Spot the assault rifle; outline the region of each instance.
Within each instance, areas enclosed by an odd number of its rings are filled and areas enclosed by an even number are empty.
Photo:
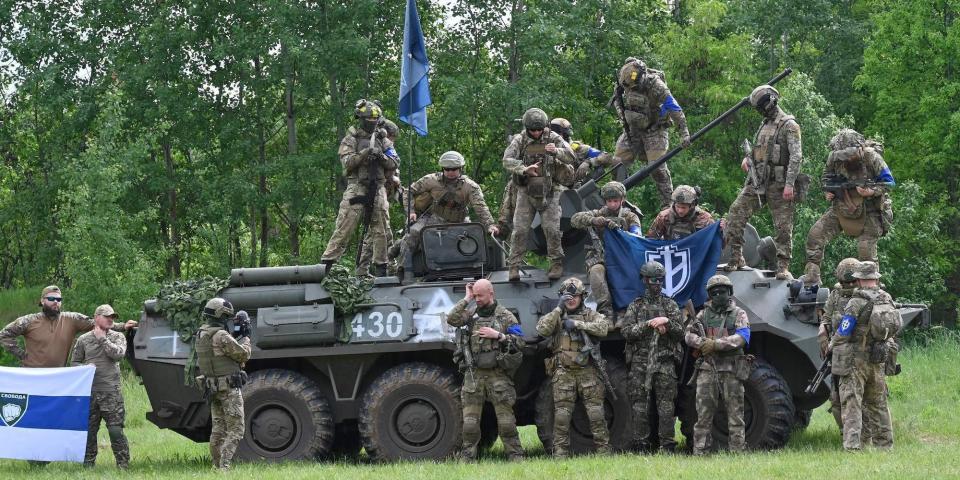
[[[808,395],[812,395],[823,381],[826,375],[830,372],[832,365],[832,352],[828,352],[816,373],[805,388],[804,393]]]
[[[378,154],[368,153],[367,190],[365,195],[352,198],[348,201],[351,204],[363,203],[364,207],[364,213],[362,233],[358,244],[355,263],[359,265],[362,257],[363,243],[369,230],[375,204],[375,200],[378,192],[379,169],[382,153]],[[376,148],[376,143],[381,122],[379,120],[370,135],[369,146],[370,149]]]
[[[238,340],[245,337],[250,337],[251,333],[251,321],[248,314],[245,310],[239,310],[236,314],[233,320],[233,325],[231,331],[232,336]]]
[[[581,355],[588,354],[593,360],[599,375],[603,383],[613,400],[617,401],[617,396],[606,369],[606,362],[603,358],[598,344],[594,343],[588,332],[581,331],[584,345],[581,351]]]
[[[617,112],[618,116],[628,140],[631,145],[633,144],[630,126],[626,119],[624,112],[625,109],[623,99],[623,88],[619,83],[619,81],[615,81],[615,89],[613,94],[608,103],[608,107],[614,107]]]
[[[478,316],[475,312],[466,324],[457,330],[458,346],[463,357],[462,368],[464,376],[464,384],[475,385],[475,373],[476,365],[470,343],[472,329]]]
[[[849,180],[845,175],[837,173],[824,173],[821,180],[823,191],[832,193],[838,196],[849,190],[859,187],[865,188],[886,187],[893,187],[892,183],[867,180]]]
[[[752,147],[748,139],[744,139],[742,145],[747,163],[747,172],[749,176],[750,182],[753,186],[758,199],[758,203],[762,208],[762,202],[759,189],[761,188],[757,174],[753,158]]]

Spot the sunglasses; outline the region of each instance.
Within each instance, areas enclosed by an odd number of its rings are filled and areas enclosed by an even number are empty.
[[[461,169],[458,167],[454,168],[443,168],[443,171],[457,171]]]
[[[58,302],[58,303],[63,301],[63,298],[61,297],[48,296],[44,298],[50,302]]]

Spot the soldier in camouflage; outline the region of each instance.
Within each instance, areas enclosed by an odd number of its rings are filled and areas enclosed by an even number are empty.
[[[250,340],[247,336],[237,340],[225,328],[226,321],[234,316],[234,309],[230,302],[221,298],[214,298],[207,302],[203,311],[205,323],[198,331],[194,343],[199,371],[202,375],[198,379],[198,384],[204,388],[209,402],[212,422],[212,428],[210,438],[210,449],[214,467],[221,470],[228,470],[237,447],[244,434],[244,417],[243,398],[240,389],[247,378],[241,367],[250,358],[251,352]]]
[[[649,439],[651,428],[648,409],[651,399],[655,397],[658,420],[659,449],[666,452],[674,452],[676,445],[674,435],[675,423],[674,404],[678,391],[677,384],[678,380],[677,369],[683,330],[680,311],[675,301],[661,293],[666,269],[659,262],[651,261],[644,264],[640,271],[645,287],[644,294],[635,299],[625,311],[621,333],[626,341],[625,359],[630,369],[630,380],[629,389],[633,411],[634,427],[634,446],[641,451],[650,451],[651,445]]]
[[[510,255],[508,259],[510,281],[518,281],[520,277],[519,268],[527,249],[527,240],[535,214],[539,212],[547,243],[547,255],[552,263],[547,275],[550,280],[559,279],[563,271],[562,263],[563,251],[561,243],[560,220],[561,212],[559,197],[563,187],[555,177],[557,163],[571,164],[576,160],[568,144],[556,133],[547,128],[548,117],[544,111],[538,108],[531,108],[523,114],[524,131],[514,137],[504,153],[502,161],[503,166],[512,176],[517,187]]]
[[[623,184],[615,181],[610,181],[601,188],[601,196],[607,205],[599,209],[575,213],[571,219],[571,226],[588,231],[592,240],[585,245],[586,267],[590,284],[597,303],[597,310],[608,318],[612,318],[613,308],[608,287],[606,283],[606,271],[604,261],[604,245],[603,240],[604,230],[608,228],[621,228],[635,234],[640,234],[641,225],[639,217],[632,211],[624,205],[626,190]]]
[[[825,192],[825,197],[832,205],[811,228],[807,236],[806,247],[807,260],[803,282],[808,285],[820,285],[820,265],[823,259],[825,246],[840,232],[857,239],[857,255],[859,259],[877,262],[877,241],[888,232],[892,218],[892,204],[888,192],[895,184],[895,180],[889,168],[878,151],[869,145],[863,135],[851,129],[841,129],[830,142],[831,153],[826,162],[825,175],[836,174],[844,176],[848,182],[876,182],[868,185],[845,188],[839,197],[832,192]]]
[[[699,195],[698,188],[687,185],[680,185],[673,192],[671,196],[671,205],[660,212],[652,223],[647,233],[647,238],[663,240],[677,240],[691,235],[715,222],[710,212],[705,211],[698,206]]]
[[[745,448],[745,429],[743,408],[744,382],[748,377],[752,368],[749,356],[744,354],[744,349],[748,346],[750,335],[750,325],[745,311],[735,305],[733,298],[733,286],[729,279],[722,275],[715,275],[708,280],[706,287],[710,299],[707,307],[699,312],[695,320],[688,325],[685,332],[685,342],[691,348],[697,350],[696,395],[697,419],[694,428],[694,455],[703,455],[711,450],[713,418],[720,405],[721,397],[726,408],[728,423],[728,445],[731,452],[742,452]]]
[[[453,327],[466,329],[458,333],[461,339],[456,357],[464,376],[461,394],[463,409],[463,441],[461,453],[463,459],[470,461],[477,459],[477,449],[481,436],[480,420],[484,403],[488,401],[492,404],[496,413],[498,432],[508,457],[512,460],[523,459],[523,453],[517,429],[513,407],[516,400],[516,393],[512,375],[522,361],[522,330],[515,316],[496,301],[493,286],[488,280],[482,279],[467,285],[465,297],[455,304],[447,316],[447,323]]]
[[[389,227],[389,218],[383,213],[388,211],[385,183],[398,167],[397,160],[385,154],[392,146],[385,130],[381,128],[382,109],[373,102],[361,99],[356,104],[354,113],[359,123],[350,127],[341,142],[338,153],[347,181],[347,187],[341,200],[333,234],[321,258],[321,263],[329,267],[338,261],[345,251],[357,225],[363,220],[365,210],[369,204],[372,208],[368,233],[373,237],[373,260],[377,277],[385,275],[387,262],[387,231]],[[374,191],[369,191],[371,180],[376,187]]]
[[[847,305],[852,297],[857,287],[857,281],[853,276],[860,262],[854,258],[845,258],[839,262],[836,268],[836,274],[837,282],[831,290],[824,307],[818,332],[818,341],[822,358],[826,357],[832,335],[839,327],[842,316]],[[837,377],[833,375],[830,396],[831,406],[830,411],[838,425],[842,428],[841,407]]]
[[[751,156],[758,185],[754,185],[749,174],[743,189],[729,209],[725,231],[725,243],[730,246],[731,256],[724,270],[733,271],[746,266],[742,252],[744,227],[752,215],[765,204],[770,208],[776,233],[775,240],[777,252],[777,279],[792,279],[789,269],[792,253],[792,232],[795,209],[808,181],[806,175],[801,174],[802,153],[800,128],[792,115],[787,115],[779,106],[780,93],[770,85],[762,85],[753,90],[749,98],[750,103],[763,115],[764,120],[756,135]],[[749,170],[750,158],[745,157],[740,165],[743,170]]]
[[[578,394],[582,400],[588,417],[597,453],[604,454],[610,453],[609,436],[604,414],[604,388],[591,357],[581,351],[585,343],[582,335],[598,337],[606,336],[610,326],[605,316],[593,310],[583,304],[586,293],[583,283],[573,276],[560,284],[560,304],[553,310],[539,319],[536,327],[539,334],[550,339],[551,356],[547,360],[547,372],[551,377],[555,412],[553,434],[553,455],[557,458],[567,458],[569,449],[569,431],[573,410]]]
[[[572,140],[573,131],[572,124],[566,119],[557,117],[551,120],[549,128],[560,135],[569,145],[574,154],[576,161],[573,165],[574,176],[567,181],[560,181],[567,187],[574,188],[589,178],[593,168],[610,166],[615,163],[612,155],[592,147],[579,140]]]
[[[389,213],[390,203],[401,203],[402,192],[399,168],[391,171],[384,171],[388,179],[385,184],[385,194],[388,200],[382,203],[379,214],[389,219]],[[376,240],[369,230],[363,240],[361,257],[356,267],[356,276],[369,276],[373,253],[373,246]],[[384,155],[393,159],[399,167],[400,159],[395,147],[396,142],[399,131],[399,127],[392,121],[385,118],[383,122],[383,128],[386,133],[386,139],[395,146],[388,146],[384,151]],[[392,246],[394,242],[393,232],[388,222],[386,232],[385,245]]]
[[[425,175],[410,186],[406,201],[413,201],[413,205],[409,206],[409,221],[413,223],[404,239],[404,245],[399,258],[405,258],[419,249],[423,227],[431,225],[450,223],[460,223],[470,221],[468,215],[470,208],[477,214],[479,223],[483,225],[491,235],[499,235],[499,230],[487,206],[480,185],[462,173],[465,163],[463,155],[456,151],[448,151],[440,156],[439,163],[442,171]]]
[[[891,296],[881,289],[879,283],[880,275],[876,262],[865,261],[860,263],[853,275],[857,282],[858,287],[844,309],[840,324],[830,343],[833,359],[831,373],[839,379],[839,394],[841,403],[843,427],[843,448],[849,451],[861,450],[865,444],[886,449],[892,448],[894,440],[890,413],[887,403],[887,386],[884,379],[886,358],[890,354],[888,341],[873,338],[870,332],[871,315],[876,305],[893,302]]]
[[[112,449],[118,468],[125,469],[129,466],[130,457],[128,441],[123,431],[125,416],[124,400],[122,395],[119,362],[124,358],[127,342],[123,333],[111,330],[114,321],[118,316],[110,305],[100,305],[94,312],[94,328],[78,338],[73,350],[71,366],[92,365],[96,367],[91,391],[87,441],[84,463],[88,467],[94,467],[98,451],[97,438],[101,421],[106,423]]]
[[[623,163],[628,169],[639,155],[644,154],[648,162],[653,162],[665,154],[669,148],[668,128],[674,122],[681,137],[681,145],[685,148],[690,147],[690,135],[683,111],[672,95],[663,78],[663,72],[648,68],[643,61],[633,57],[629,57],[619,71],[617,87],[612,102],[623,125],[624,130],[617,142],[613,161]],[[668,206],[673,188],[670,171],[664,163],[651,174],[656,184],[662,208]]]

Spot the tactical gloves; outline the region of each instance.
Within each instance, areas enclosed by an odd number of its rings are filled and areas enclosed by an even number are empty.
[[[570,319],[566,319],[564,320],[563,321],[563,327],[567,332],[572,331],[576,329],[576,323],[574,320]]]
[[[709,338],[704,341],[700,348],[701,355],[709,355],[716,351],[716,343],[714,339],[709,339]]]

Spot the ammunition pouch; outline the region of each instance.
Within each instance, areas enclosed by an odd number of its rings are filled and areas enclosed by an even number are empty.
[[[831,373],[834,375],[840,376],[849,375],[853,369],[853,345],[849,343],[846,343],[833,347]]]
[[[806,198],[809,191],[811,180],[809,175],[803,173],[799,173],[797,177],[794,184],[795,198],[794,202],[799,203],[803,202]]]
[[[885,364],[888,359],[888,347],[886,341],[879,342],[875,342],[871,343],[869,353],[869,362],[873,364]]]
[[[497,351],[487,351],[481,352],[475,356],[476,367],[483,369],[489,369],[497,367]]]
[[[244,371],[240,371],[234,374],[215,377],[207,377],[203,375],[196,377],[197,385],[203,389],[206,394],[227,391],[234,389],[241,388],[248,382],[248,374]]]
[[[496,359],[497,366],[507,373],[512,375],[521,365],[523,361],[523,355],[522,351],[518,350],[514,351],[501,352],[497,354]]]
[[[736,357],[734,367],[734,375],[736,379],[742,382],[748,379],[752,371],[755,357],[752,355],[740,355]]]
[[[543,198],[549,195],[553,186],[552,181],[549,177],[541,176],[535,177],[527,177],[526,191],[529,196],[537,198]]]
[[[578,369],[588,366],[589,362],[589,355],[582,355],[581,352],[568,350],[561,350],[555,355],[559,360],[559,367]]]
[[[556,356],[549,356],[544,359],[545,372],[548,376],[552,376],[556,368]]]
[[[624,118],[632,131],[639,132],[645,132],[652,124],[650,117],[645,112],[628,109],[624,110]]]

